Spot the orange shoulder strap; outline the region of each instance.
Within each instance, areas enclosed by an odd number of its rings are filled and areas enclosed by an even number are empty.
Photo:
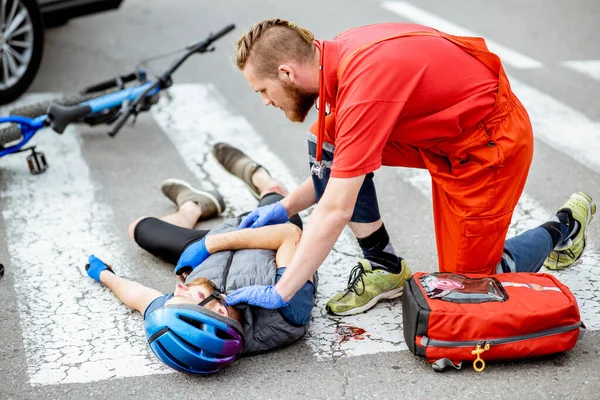
[[[338,81],[340,80],[344,70],[353,57],[362,51],[376,44],[386,41],[394,39],[403,37],[418,36],[441,36],[439,32],[415,31],[413,32],[406,32],[380,39],[374,42],[369,43],[360,47],[356,49],[347,56],[339,63],[337,71],[337,77]]]

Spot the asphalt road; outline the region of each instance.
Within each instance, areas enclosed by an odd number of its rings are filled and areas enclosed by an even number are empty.
[[[575,348],[566,354],[522,362],[490,364],[484,373],[475,373],[472,369],[435,375],[423,359],[417,359],[397,340],[376,329],[379,318],[388,318],[386,327],[398,326],[399,301],[380,307],[365,319],[346,320],[381,337],[369,344],[331,331],[318,332],[332,320],[317,309],[313,315],[319,318],[307,339],[280,351],[247,358],[211,377],[195,377],[166,371],[147,360],[147,349],[136,340],[128,341],[129,327],[121,321],[134,317],[109,296],[95,297],[101,289],[86,281],[84,295],[64,289],[64,284],[89,279],[66,267],[77,264],[81,254],[62,252],[53,257],[51,239],[71,241],[79,252],[96,245],[127,267],[125,274],[161,290],[169,291],[173,282],[166,265],[142,253],[127,237],[128,223],[141,215],[157,215],[170,209],[157,190],[161,179],[177,177],[201,184],[195,164],[183,155],[188,142],[176,142],[164,122],[178,111],[167,107],[164,112],[141,116],[135,127],[125,129],[115,140],[107,137],[103,128],[76,127],[61,138],[48,131],[42,144],[56,154],[46,175],[29,178],[24,160],[0,160],[0,261],[7,268],[0,286],[0,399],[163,398],[474,398],[555,398],[596,399],[600,390],[600,281],[598,247],[592,242],[600,242],[600,223],[592,224],[589,234],[591,244],[583,264],[559,276],[576,292],[588,331]],[[291,183],[308,176],[305,148],[307,125],[292,124],[277,110],[265,107],[232,64],[235,39],[255,22],[265,18],[284,17],[313,30],[318,38],[327,38],[354,26],[389,21],[432,21],[467,29],[505,48],[539,62],[537,67],[527,68],[515,57],[504,64],[516,90],[531,114],[537,139],[534,161],[525,191],[527,197],[520,218],[524,225],[537,222],[536,209],[545,216],[553,212],[572,192],[584,190],[600,200],[600,168],[595,150],[600,148],[600,45],[596,26],[600,18],[600,3],[594,0],[504,0],[495,2],[424,0],[395,4],[369,0],[291,1],[240,1],[126,0],[119,11],[73,20],[65,26],[47,31],[47,44],[40,72],[29,91],[32,100],[44,92],[71,93],[90,83],[130,70],[142,59],[187,45],[232,22],[239,28],[217,46],[216,52],[190,59],[177,74],[174,80],[207,97],[200,104],[215,113],[207,123],[202,112],[189,112],[189,119],[171,128],[175,131],[193,131],[193,123],[204,124],[202,131],[214,139],[230,134],[220,124],[221,117],[242,130],[248,140],[262,140],[260,154],[275,155],[282,163],[275,172]],[[430,202],[425,189],[405,174],[385,167],[376,176],[384,219],[396,247],[417,271],[435,271],[436,259]],[[103,345],[88,343],[95,351],[86,353],[86,321],[91,321],[98,307],[111,308],[118,317],[106,321]],[[355,259],[350,255],[331,261],[341,272],[325,284],[341,290]],[[139,360],[107,374],[102,354]],[[67,307],[75,307],[71,325],[63,326],[46,315],[55,306],[58,314]],[[74,357],[66,364],[79,374],[44,374],[44,370],[66,356]],[[61,348],[62,337],[81,338],[80,344]],[[196,100],[175,87],[172,98]],[[72,304],[56,288],[77,300]],[[231,208],[241,205],[232,199]]]

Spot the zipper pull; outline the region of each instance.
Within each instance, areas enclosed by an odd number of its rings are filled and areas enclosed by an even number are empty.
[[[475,371],[480,372],[482,372],[485,368],[485,364],[484,360],[480,357],[481,353],[486,352],[484,351],[489,351],[490,347],[490,343],[486,342],[481,342],[479,343],[478,343],[475,350],[471,351],[471,355],[476,355],[477,357],[473,363],[473,367]]]

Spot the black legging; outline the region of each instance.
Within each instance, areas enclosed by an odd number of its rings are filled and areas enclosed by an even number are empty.
[[[208,234],[209,230],[198,230],[179,227],[153,217],[148,217],[139,221],[134,230],[134,240],[140,247],[157,257],[175,266],[185,248],[191,244],[201,239]],[[262,197],[258,203],[258,207],[274,203],[282,199],[284,197],[277,193],[269,193]],[[302,229],[302,222],[299,216],[296,214],[290,217],[290,222]],[[245,213],[240,216],[246,216],[249,213]]]

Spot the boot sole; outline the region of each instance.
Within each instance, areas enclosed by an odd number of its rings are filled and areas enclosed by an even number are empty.
[[[328,311],[335,315],[341,316],[345,316],[363,313],[368,310],[375,306],[379,301],[384,300],[389,300],[401,297],[403,294],[403,285],[402,287],[394,289],[390,291],[382,293],[376,296],[363,306],[351,309],[346,311],[340,312],[334,312],[327,306]]]
[[[219,215],[223,212],[224,208],[218,198],[209,192],[197,189],[193,187],[185,181],[177,179],[167,179],[162,182],[161,187],[167,185],[172,184],[176,184],[181,185],[185,187],[192,192],[196,194],[205,196],[211,199],[212,202],[216,205],[217,209],[217,215]]]
[[[258,200],[260,199],[260,193],[251,181],[247,181],[242,175],[238,174],[227,168],[225,166],[218,158],[216,152],[214,145],[211,152],[216,161],[220,165],[228,172],[232,175],[241,180],[248,188],[253,196]],[[248,156],[247,154],[238,149],[232,146],[228,146],[239,151],[242,155],[250,161],[248,162],[256,165],[255,172],[259,168],[263,169],[270,175],[268,170]]]

